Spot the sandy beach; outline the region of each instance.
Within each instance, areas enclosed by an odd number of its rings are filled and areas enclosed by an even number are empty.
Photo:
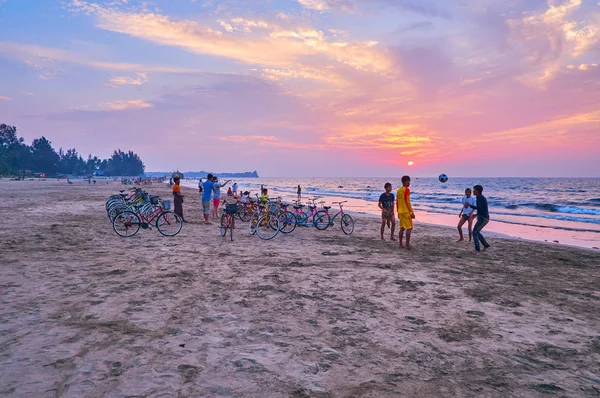
[[[219,236],[217,225],[202,225],[198,192],[184,187],[186,224],[178,237],[166,238],[154,230],[142,230],[133,238],[121,238],[115,234],[104,210],[105,198],[125,187],[117,183],[90,185],[85,182],[0,180],[0,198],[4,223],[0,233],[0,396],[23,397],[541,397],[552,395],[570,397],[600,397],[600,253],[596,251],[493,237],[491,250],[476,255],[470,243],[457,244],[455,230],[416,223],[413,235],[413,251],[399,250],[394,242],[378,240],[378,219],[357,216],[354,235],[345,237],[338,225],[325,231],[300,227],[290,235],[264,242],[247,233],[246,223],[239,227],[234,243]],[[148,191],[170,199],[166,185],[145,186]]]

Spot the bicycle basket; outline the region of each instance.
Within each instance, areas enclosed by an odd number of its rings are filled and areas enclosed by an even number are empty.
[[[150,199],[151,204],[154,205],[158,205],[159,203],[159,197],[155,196],[151,196]]]
[[[236,204],[227,204],[225,209],[225,213],[228,214],[236,214],[238,210]]]
[[[171,201],[169,200],[164,200],[162,203],[162,205],[163,209],[167,211],[170,210],[171,206]]]

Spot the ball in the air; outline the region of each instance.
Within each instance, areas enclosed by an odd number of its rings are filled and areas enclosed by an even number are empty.
[[[445,174],[440,174],[438,178],[441,183],[444,183],[448,181],[448,176]]]

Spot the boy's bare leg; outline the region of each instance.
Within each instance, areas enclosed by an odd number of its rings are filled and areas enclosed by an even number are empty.
[[[395,221],[396,220],[392,219],[391,232],[390,239],[391,241],[395,241]]]
[[[386,223],[386,219],[382,219],[380,231],[381,240],[384,240],[384,232]]]
[[[410,250],[411,249],[410,240],[411,235],[412,231],[412,228],[406,230],[406,249]]]
[[[399,246],[400,248],[404,248],[403,241],[404,233],[405,229],[401,227],[400,229],[399,236]]]
[[[463,226],[466,221],[462,216],[458,224],[457,228],[459,233],[459,237],[460,237],[458,241],[457,242],[465,241],[464,240],[462,229]]]
[[[471,216],[469,219],[468,226],[469,238],[469,242],[473,241],[472,240],[472,227],[473,219]]]

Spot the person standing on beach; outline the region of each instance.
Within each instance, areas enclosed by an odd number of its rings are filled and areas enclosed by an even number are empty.
[[[382,212],[382,219],[380,231],[381,236],[381,240],[384,240],[384,232],[386,224],[389,226],[391,223],[391,231],[390,240],[393,241],[395,240],[395,226],[396,226],[394,214],[394,203],[395,199],[394,194],[391,193],[392,188],[392,184],[388,182],[384,186],[385,192],[381,194],[379,199],[378,206]]]
[[[298,202],[301,202],[301,187],[302,186],[298,185],[297,190]]]
[[[205,224],[212,224],[210,221],[211,202],[211,198],[213,190],[214,185],[213,181],[213,177],[212,173],[207,175],[207,180],[203,183],[202,204],[204,220]]]
[[[233,195],[236,196],[237,196],[237,189],[238,187],[237,182],[234,182],[233,186],[232,187]]]
[[[203,191],[203,183],[202,178],[200,178],[198,184],[199,194],[202,195]]]
[[[186,223],[188,222],[184,219],[183,212],[183,197],[185,197],[181,194],[180,181],[180,176],[175,176],[174,180],[173,178],[174,184],[172,189],[174,204],[174,213],[180,216],[183,222]]]
[[[489,223],[489,212],[487,199],[482,195],[483,188],[480,184],[473,187],[473,193],[476,197],[476,205],[465,203],[464,208],[469,207],[477,211],[477,221],[473,229],[473,239],[476,251],[480,253],[480,243],[484,246],[484,250],[490,247],[490,246],[481,233],[482,229]]]
[[[228,180],[222,184],[220,184],[220,183],[217,176],[213,176],[213,219],[218,219],[218,208],[220,204],[221,193],[220,190],[223,187],[231,180]]]
[[[403,176],[401,179],[403,186],[397,190],[396,199],[396,205],[400,227],[399,240],[399,247],[402,248],[411,249],[410,241],[413,225],[412,221],[415,217],[410,200],[410,190],[409,188],[411,180],[409,176]],[[406,245],[403,245],[403,237],[406,230]]]
[[[474,216],[474,212],[472,208],[463,206],[468,203],[470,205],[476,205],[476,200],[471,195],[471,189],[467,188],[465,191],[465,196],[461,199],[462,206],[463,204],[461,211],[459,215],[460,220],[457,226],[460,239],[456,242],[460,242],[464,240],[463,236],[462,227],[468,220],[469,243],[472,239],[472,224]]]

